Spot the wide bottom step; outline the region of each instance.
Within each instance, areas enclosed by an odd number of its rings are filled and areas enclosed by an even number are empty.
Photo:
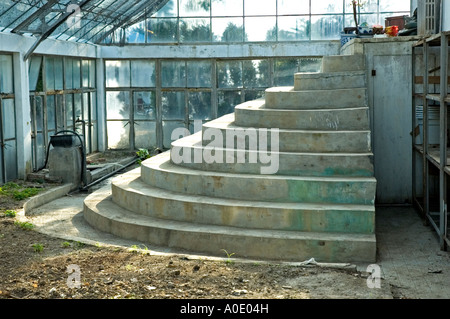
[[[234,253],[236,257],[266,260],[295,261],[302,261],[313,258],[319,262],[375,262],[376,256],[376,242],[375,235],[357,234],[346,234],[286,231],[258,230],[221,226],[203,225],[159,219],[136,214],[122,208],[112,202],[110,188],[104,188],[88,196],[84,203],[84,216],[88,223],[99,230],[107,232],[123,238],[160,246],[186,250],[196,253],[204,253],[218,256],[223,255],[223,250]]]

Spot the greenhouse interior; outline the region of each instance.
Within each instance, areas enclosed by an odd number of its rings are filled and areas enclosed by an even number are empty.
[[[230,208],[231,200],[242,199],[245,188],[259,187],[256,166],[197,163],[184,163],[180,169],[168,155],[178,144],[198,149],[197,133],[212,128],[224,132],[240,127],[279,128],[279,173],[266,178],[264,185],[284,189],[279,183],[291,184],[290,193],[273,199],[279,211],[283,203],[327,203],[369,206],[364,218],[347,211],[345,218],[330,217],[326,211],[313,218],[311,229],[304,229],[307,217],[295,217],[295,226],[271,220],[255,226],[248,221],[228,221],[235,212],[229,212],[226,227],[310,231],[353,232],[371,237],[359,249],[371,252],[360,257],[370,261],[374,256],[374,205],[416,205],[439,232],[443,248],[447,241],[446,214],[442,197],[446,197],[446,136],[444,132],[448,87],[448,36],[450,28],[450,7],[446,0],[374,0],[360,1],[338,0],[64,0],[1,0],[0,5],[0,184],[22,179],[45,168],[52,159],[52,138],[70,131],[80,138],[84,156],[109,151],[155,150],[161,154],[143,165],[141,179],[173,193],[170,200],[187,203],[190,196],[210,196]],[[167,203],[163,219],[223,226],[218,220],[185,220],[170,211]],[[335,189],[322,190],[319,178],[349,178]],[[250,206],[267,203],[275,189],[249,196]],[[216,176],[224,180],[220,189],[210,189],[205,179]],[[329,260],[346,260],[346,253],[338,253]],[[202,185],[197,188],[194,178],[205,175]],[[149,206],[156,205],[156,194],[151,192]],[[174,132],[181,128],[186,136],[174,138]],[[361,200],[358,190],[373,194]],[[184,177],[183,188],[173,180]],[[360,252],[350,251],[351,259]],[[320,107],[322,112],[314,113],[312,109]],[[325,98],[328,104],[318,105]],[[341,107],[342,114],[333,113]],[[202,206],[196,212],[208,210]],[[290,251],[280,250],[286,256]]]

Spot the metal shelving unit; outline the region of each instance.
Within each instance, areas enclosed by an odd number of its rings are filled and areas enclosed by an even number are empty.
[[[413,45],[413,137],[413,185],[413,192],[414,202],[419,209],[426,222],[434,228],[439,237],[441,249],[446,250],[450,242],[450,235],[448,222],[447,203],[450,196],[448,184],[450,177],[449,118],[448,107],[450,103],[449,84],[449,58],[450,30],[424,38]],[[421,114],[419,106],[423,106],[423,129],[421,129],[418,114]],[[422,53],[422,64],[419,68],[420,58],[419,53]],[[435,115],[435,123],[432,123],[431,113]],[[421,132],[421,143],[416,140]],[[431,128],[433,130],[435,140],[431,140],[432,135]],[[432,63],[433,57],[436,62],[433,67]]]

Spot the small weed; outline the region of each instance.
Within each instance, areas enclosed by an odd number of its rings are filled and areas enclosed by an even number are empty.
[[[149,159],[151,156],[149,150],[145,149],[139,149],[136,153],[137,156],[139,157],[138,164],[140,164],[147,159]]]
[[[22,222],[16,221],[14,224],[19,227],[25,230],[30,230],[34,229],[35,226],[32,224],[28,222]]]
[[[39,189],[35,188],[26,188],[26,189],[19,191],[14,191],[13,194],[14,199],[19,200],[21,200],[32,197],[38,194],[39,193]]]
[[[8,210],[4,213],[6,217],[10,217],[12,218],[16,217],[17,213],[16,211],[12,210]]]
[[[228,251],[224,249],[221,250],[224,251],[227,256],[227,258],[226,263],[229,264],[233,263],[233,261],[231,259],[232,256],[236,254],[234,253],[228,253]]]
[[[75,242],[76,249],[77,248],[82,248],[86,245],[85,244],[79,241]]]
[[[66,241],[61,244],[61,245],[63,248],[67,248],[71,247],[71,243]]]
[[[44,245],[42,244],[33,244],[32,247],[33,247],[35,252],[37,253],[41,253],[44,249]]]

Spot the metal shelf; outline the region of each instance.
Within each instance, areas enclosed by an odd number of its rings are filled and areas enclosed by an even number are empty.
[[[449,141],[447,137],[450,126],[447,107],[450,102],[450,97],[448,90],[448,86],[450,82],[448,71],[450,35],[450,30],[424,38],[414,44],[413,49],[413,73],[417,72],[416,65],[416,53],[415,48],[423,47],[423,63],[420,74],[413,74],[413,132],[417,132],[417,126],[416,111],[417,105],[423,105],[424,118],[423,123],[423,145],[412,145],[416,153],[413,157],[413,184],[414,204],[422,214],[426,222],[430,224],[437,233],[440,241],[441,249],[446,250],[450,242],[450,228],[447,222],[447,203],[450,198],[450,189],[447,185],[447,181],[450,177],[450,154]],[[430,107],[429,103],[439,104],[433,107],[439,108],[439,145],[432,147],[428,144],[429,138],[425,132],[429,132],[428,111]],[[438,47],[440,54],[440,65],[431,65],[430,47],[434,47],[433,53]],[[418,183],[422,186],[421,190],[417,189]],[[430,187],[432,182],[435,187]],[[438,76],[434,73],[439,71]],[[430,91],[434,86],[434,91]],[[422,86],[419,90],[418,85]]]

